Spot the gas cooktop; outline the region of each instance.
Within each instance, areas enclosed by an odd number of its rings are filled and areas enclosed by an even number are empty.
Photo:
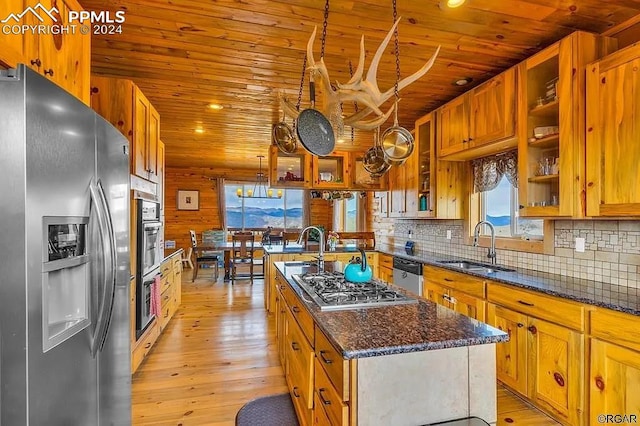
[[[301,288],[309,295],[322,311],[358,308],[363,307],[377,307],[417,303],[417,300],[395,290],[386,284],[375,281],[371,281],[363,283],[352,283],[347,281],[342,273],[336,272],[296,274],[291,276]]]

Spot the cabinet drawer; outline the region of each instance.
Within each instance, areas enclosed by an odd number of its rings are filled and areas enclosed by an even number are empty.
[[[331,381],[324,370],[320,365],[316,365],[316,370],[314,386],[315,411],[325,411],[319,417],[325,417],[330,421],[327,423],[333,426],[344,425],[348,425],[349,415],[349,407],[346,403],[342,401],[338,391],[334,387]],[[323,362],[319,359],[315,359],[317,364],[321,364]]]
[[[423,265],[423,271],[424,281],[429,282],[451,288],[469,294],[469,295],[483,299],[485,298],[485,281],[480,278],[442,268],[435,267],[428,265]]]
[[[161,264],[160,271],[163,277],[167,276],[171,273],[173,268],[173,264],[172,260],[167,260]]]
[[[550,321],[577,330],[584,331],[584,307],[579,304],[563,300],[552,296],[548,296],[493,283],[489,283],[487,291],[487,297],[490,302],[503,306],[508,307],[531,316]]]
[[[292,289],[288,288],[284,293],[285,300],[292,315],[296,320],[305,336],[313,348],[314,344],[314,325],[313,320],[304,303],[300,300]]]
[[[604,309],[598,309],[590,313],[590,329],[593,336],[609,341],[621,346],[625,346],[640,351],[640,317]]]
[[[286,350],[288,355],[290,364],[295,364],[294,368],[306,379],[307,386],[301,388],[306,401],[312,402],[312,390],[313,364],[314,354],[313,350],[309,345],[303,333],[295,321],[289,316],[288,320],[287,335],[285,339]]]
[[[315,349],[318,362],[324,369],[327,376],[333,385],[341,400],[345,401],[349,401],[349,364],[333,346],[319,328],[316,327],[316,342]],[[319,373],[316,370],[316,375]]]
[[[311,397],[313,393],[313,382],[311,376],[301,371],[297,363],[293,362],[287,362],[287,370],[286,379],[289,389],[292,401],[293,401],[299,419],[303,420],[303,423],[311,424],[312,416],[311,410],[313,407],[313,401]]]
[[[175,311],[175,305],[174,303],[173,298],[169,300],[167,304],[162,306],[160,322],[160,326],[161,330],[165,330],[164,329],[173,315]]]
[[[160,280],[160,288],[161,293],[163,293],[171,286],[172,280],[171,280],[169,275],[165,275],[163,274]]]
[[[173,257],[173,269],[174,271],[178,271],[179,267],[181,269],[182,264],[181,259],[181,257],[176,255],[176,256]]]
[[[381,267],[385,267],[391,269],[393,269],[393,260],[392,256],[387,255],[379,253],[378,256],[378,266]]]
[[[160,332],[157,321],[154,321],[148,328],[138,342],[133,351],[131,359],[132,363],[132,373],[136,371],[139,366],[147,355],[151,349],[158,337]]]
[[[173,286],[169,286],[162,291],[160,301],[161,299],[161,306],[164,310],[165,305],[166,306],[174,300],[174,290]]]

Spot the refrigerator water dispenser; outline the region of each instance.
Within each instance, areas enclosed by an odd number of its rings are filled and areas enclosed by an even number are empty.
[[[43,352],[47,351],[78,333],[90,324],[89,305],[90,258],[87,249],[87,236],[89,219],[85,217],[45,217],[43,221],[44,237],[42,289],[42,298]]]

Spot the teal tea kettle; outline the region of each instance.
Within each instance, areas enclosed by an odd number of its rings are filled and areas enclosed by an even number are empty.
[[[357,283],[362,283],[370,281],[372,278],[372,271],[371,267],[367,265],[367,261],[365,252],[362,248],[359,249],[361,257],[354,257],[344,269],[344,275],[346,280],[350,282]]]

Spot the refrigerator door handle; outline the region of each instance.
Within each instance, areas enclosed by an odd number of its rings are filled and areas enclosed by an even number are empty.
[[[108,334],[111,322],[115,296],[115,292],[117,272],[117,263],[116,240],[115,230],[113,224],[111,213],[104,189],[100,180],[98,180],[98,186],[102,200],[104,209],[106,213],[105,218],[107,223],[109,240],[110,256],[111,261],[110,268],[111,277],[107,287],[109,291],[105,300],[108,304],[108,308],[106,310],[105,324],[103,336],[101,337],[99,349],[102,350],[105,341]]]
[[[94,205],[97,218],[100,235],[104,249],[103,267],[105,272],[104,277],[102,297],[99,304],[98,315],[95,328],[94,333],[91,337],[91,353],[94,358],[102,346],[108,325],[113,296],[115,276],[114,274],[115,270],[114,266],[115,258],[113,253],[115,248],[112,242],[112,237],[109,225],[108,212],[104,204],[101,185],[97,184],[92,181],[90,185],[90,194]]]

